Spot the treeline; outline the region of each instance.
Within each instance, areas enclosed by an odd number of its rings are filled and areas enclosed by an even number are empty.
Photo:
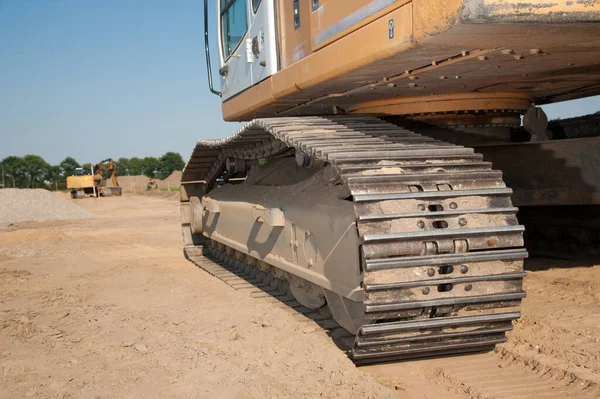
[[[0,162],[4,171],[4,187],[31,188],[55,188],[64,189],[66,185],[66,177],[75,174],[75,169],[81,167],[87,171],[91,171],[92,163],[81,164],[72,157],[67,157],[57,165],[51,165],[38,155],[25,155],[24,157],[8,156]],[[168,152],[159,158],[154,157],[134,158],[120,158],[114,161],[116,165],[116,172],[118,176],[145,175],[151,178],[165,179],[174,171],[184,169],[185,163],[180,154],[173,152]],[[0,168],[0,179],[2,171]]]

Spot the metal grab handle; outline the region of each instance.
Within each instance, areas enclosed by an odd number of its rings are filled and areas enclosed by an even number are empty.
[[[221,92],[214,89],[212,76],[210,56],[209,46],[208,23],[208,0],[204,0],[204,27],[205,43],[206,59],[208,76],[209,86],[210,91],[214,94],[221,96],[222,94]]]
[[[252,215],[254,222],[264,223],[272,227],[285,227],[285,217],[283,211],[279,208],[265,208],[261,206],[254,206]]]

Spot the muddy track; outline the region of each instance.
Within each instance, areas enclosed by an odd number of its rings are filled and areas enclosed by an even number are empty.
[[[515,309],[497,313],[495,309],[517,307],[525,294],[522,290],[522,261],[528,254],[521,248],[523,227],[519,226],[510,199],[511,190],[503,184],[500,171],[495,171],[471,149],[431,139],[372,117],[344,117],[282,118],[255,120],[228,139],[215,142],[199,142],[184,172],[184,180],[189,181],[191,175],[204,181],[203,192],[209,192],[234,160],[250,161],[279,156],[294,156],[299,165],[309,167],[316,162],[332,165],[351,195],[360,239],[363,309],[360,315],[333,292],[324,291],[335,319],[347,329],[357,333],[351,356],[357,363],[488,350],[505,340],[505,332],[512,329],[511,321],[520,316]],[[196,198],[182,201],[183,232],[186,248],[194,248],[199,227],[190,225],[208,208]],[[254,259],[234,249],[222,247],[226,256],[251,264]],[[304,276],[288,270],[288,281]]]

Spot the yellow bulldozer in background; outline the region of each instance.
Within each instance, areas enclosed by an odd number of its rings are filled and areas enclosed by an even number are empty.
[[[118,183],[116,171],[116,166],[113,160],[110,158],[97,163],[91,171],[86,171],[82,168],[76,168],[75,175],[67,177],[67,189],[71,189],[71,198],[82,198],[88,196],[101,196],[105,197],[112,196],[122,196],[122,190]],[[112,182],[112,186],[106,186],[106,181],[103,176],[108,171]],[[94,174],[91,174],[92,170]]]

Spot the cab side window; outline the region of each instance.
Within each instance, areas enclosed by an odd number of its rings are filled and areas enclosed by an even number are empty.
[[[247,29],[247,4],[246,0],[221,0],[221,21],[223,52],[225,58],[228,58],[236,48],[245,34]]]
[[[256,14],[256,12],[261,1],[262,0],[252,0],[253,10]]]

